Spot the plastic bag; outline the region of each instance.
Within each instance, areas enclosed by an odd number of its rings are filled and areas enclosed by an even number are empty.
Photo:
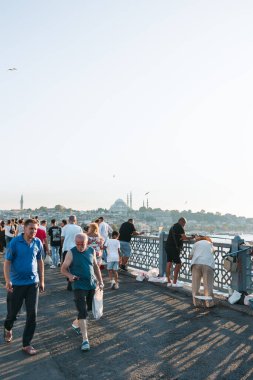
[[[46,265],[52,265],[53,263],[51,256],[50,256],[47,254],[45,258],[44,263]]]
[[[95,292],[92,303],[92,312],[95,319],[98,320],[102,317],[103,313],[103,290],[97,289]]]
[[[136,280],[142,282],[145,278],[145,274],[143,273],[142,275],[141,273],[136,276]]]
[[[233,294],[228,298],[228,302],[231,304],[233,304],[237,303],[240,299],[242,294],[239,292],[235,290],[234,290]]]
[[[157,268],[152,268],[147,272],[147,276],[150,277],[158,277],[159,275],[159,269]]]
[[[150,282],[165,283],[169,282],[168,281],[167,277],[149,277],[148,280]]]
[[[249,306],[249,300],[252,299],[253,299],[253,294],[249,294],[251,295],[246,295],[244,299],[244,305]]]

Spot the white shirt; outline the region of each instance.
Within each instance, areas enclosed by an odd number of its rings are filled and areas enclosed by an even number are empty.
[[[5,225],[4,230],[5,228],[5,236],[13,238],[14,236],[15,238],[15,234],[11,234],[10,232],[11,228],[14,232],[15,230],[15,229],[13,225]]]
[[[112,228],[105,222],[101,222],[99,225],[99,232],[100,234],[104,240],[105,242],[108,237],[108,234],[113,232]]]
[[[215,269],[215,263],[214,256],[213,252],[214,252],[213,244],[210,242],[206,240],[201,240],[193,244],[193,245],[190,256],[192,257],[191,264],[191,266],[195,264],[199,264],[206,265],[214,269]]]
[[[68,251],[75,246],[75,236],[80,233],[83,233],[82,228],[79,226],[75,224],[66,224],[62,229],[61,237],[64,237],[63,247],[63,251]]]
[[[119,240],[115,239],[108,239],[107,242],[107,262],[119,261],[119,255],[118,251],[120,248],[120,244]]]
[[[24,231],[24,227],[21,223],[19,226],[18,224],[17,231],[17,235],[21,235]]]

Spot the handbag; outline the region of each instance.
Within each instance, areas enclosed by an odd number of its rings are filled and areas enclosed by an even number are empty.
[[[92,303],[92,312],[95,319],[98,320],[102,317],[103,313],[103,290],[101,290],[98,288],[95,292]]]

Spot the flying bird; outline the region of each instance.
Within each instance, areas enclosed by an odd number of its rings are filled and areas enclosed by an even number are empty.
[[[14,68],[9,68],[8,71],[17,71],[17,68],[13,67]]]
[[[147,192],[146,194],[145,192],[145,196],[149,194],[151,192]]]

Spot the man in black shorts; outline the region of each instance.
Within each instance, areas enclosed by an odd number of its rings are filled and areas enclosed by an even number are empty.
[[[167,254],[167,263],[166,272],[168,280],[167,286],[179,287],[183,285],[177,282],[177,280],[181,266],[180,253],[182,249],[184,240],[190,240],[194,237],[186,237],[184,228],[187,222],[185,218],[182,217],[170,228],[167,240],[165,245],[165,249]],[[171,282],[170,276],[171,270],[173,263],[175,263],[173,282]]]

